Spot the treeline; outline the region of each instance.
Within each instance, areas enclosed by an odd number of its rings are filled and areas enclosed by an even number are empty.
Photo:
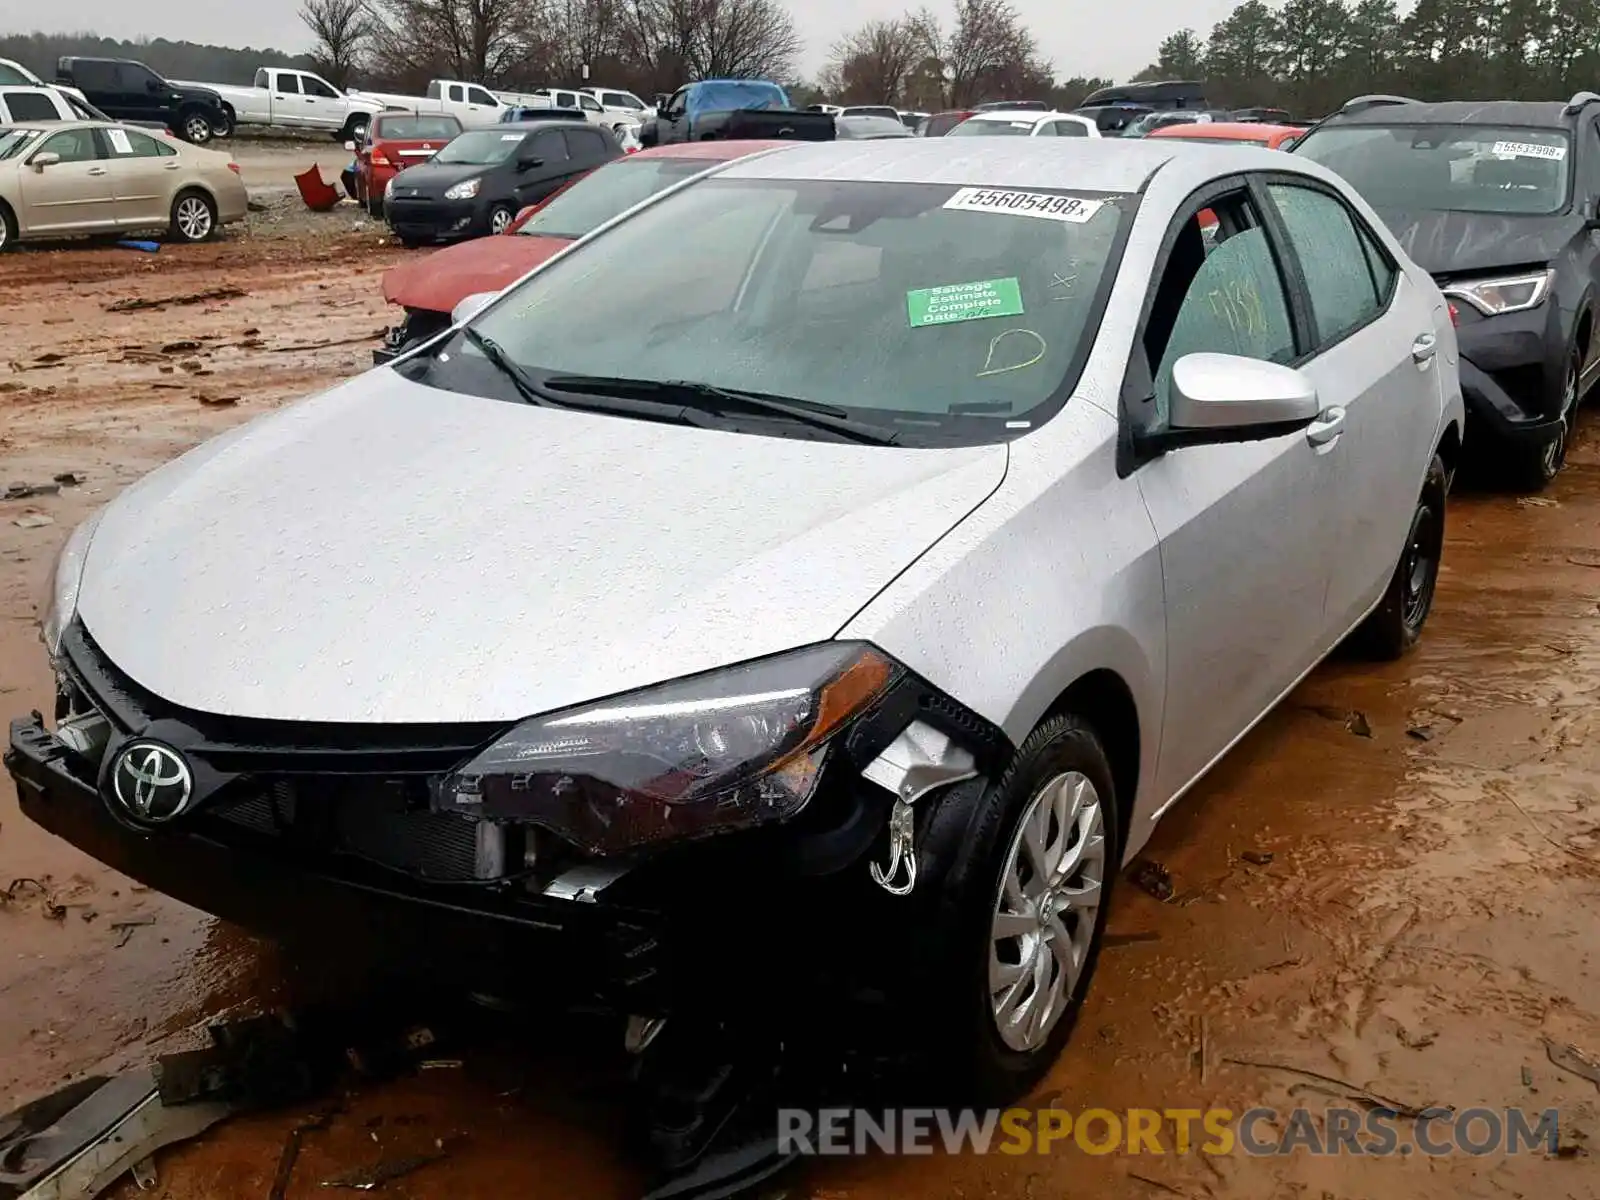
[[[132,41],[104,38],[88,33],[58,35],[35,33],[0,36],[0,57],[21,62],[45,80],[53,79],[60,56],[81,56],[127,58],[142,61],[158,73],[171,78],[249,85],[257,66],[308,67],[308,59],[271,49],[238,49],[157,38]]]

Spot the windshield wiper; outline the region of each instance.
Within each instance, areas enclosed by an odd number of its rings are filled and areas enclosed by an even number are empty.
[[[683,405],[633,397],[600,395],[569,400],[556,398],[523,367],[510,357],[498,343],[470,326],[464,326],[461,332],[513,385],[525,401],[538,406],[599,412],[710,428],[713,424]]]
[[[900,432],[849,417],[844,409],[816,402],[779,397],[688,380],[655,380],[583,375],[551,375],[541,381],[544,388],[564,392],[626,396],[671,396],[686,407],[716,410],[731,406],[788,419],[797,423],[828,430],[869,444],[890,445],[897,441]]]

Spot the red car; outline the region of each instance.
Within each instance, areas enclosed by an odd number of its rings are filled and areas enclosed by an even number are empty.
[[[356,154],[354,198],[376,217],[382,217],[385,190],[393,177],[406,167],[427,161],[462,131],[461,123],[452,115],[420,115],[402,112],[387,112],[374,115],[361,144],[346,143]]]
[[[1244,144],[1259,144],[1271,149],[1288,149],[1299,136],[1305,133],[1305,127],[1249,122],[1198,122],[1165,126],[1152,131],[1147,137],[1213,143]]]
[[[540,204],[524,210],[502,235],[471,240],[410,260],[387,271],[381,284],[385,301],[404,307],[405,317],[386,332],[384,348],[374,352],[375,361],[383,363],[449,327],[453,308],[469,295],[502,290],[577,239],[650,196],[714,165],[763,150],[790,147],[797,143],[773,140],[713,140],[652,148],[615,160],[572,182]]]

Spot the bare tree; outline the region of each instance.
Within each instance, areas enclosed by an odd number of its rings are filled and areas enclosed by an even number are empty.
[[[624,22],[624,43],[630,55],[649,74],[654,87],[666,91],[688,80],[723,77],[759,77],[782,79],[790,77],[802,44],[790,13],[780,0],[629,0]]]
[[[956,0],[954,25],[941,55],[949,80],[950,102],[960,108],[988,97],[1018,99],[1027,97],[1010,93],[1052,86],[1049,70],[1040,62],[1034,37],[1024,25],[1011,0]]]
[[[315,69],[340,88],[346,86],[359,68],[373,30],[373,22],[364,0],[307,0],[298,14],[316,40],[316,46],[308,56]]]
[[[380,71],[390,78],[413,80],[431,74],[491,84],[503,82],[528,73],[531,64],[543,65],[549,49],[539,34],[548,26],[542,0],[373,0],[378,15],[372,34]]]
[[[911,74],[929,56],[937,39],[937,28],[925,14],[908,14],[889,20],[873,20],[848,34],[834,45],[824,77],[830,96],[842,103],[858,102],[881,103],[898,101],[904,97]]]

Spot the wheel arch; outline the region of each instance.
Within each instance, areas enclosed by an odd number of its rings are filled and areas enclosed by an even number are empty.
[[[1138,705],[1131,687],[1118,672],[1109,668],[1095,668],[1078,677],[1057,696],[1040,719],[1041,723],[1059,715],[1073,714],[1091,726],[1100,739],[1110,764],[1118,802],[1118,847],[1126,851],[1140,780],[1143,744]]]
[[[1452,419],[1447,424],[1440,438],[1435,451],[1445,466],[1447,478],[1453,480],[1457,468],[1460,462],[1462,450],[1462,436],[1458,423]]]

